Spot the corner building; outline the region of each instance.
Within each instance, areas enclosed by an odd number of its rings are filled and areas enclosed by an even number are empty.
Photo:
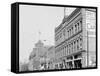
[[[67,68],[65,69],[76,68],[82,68],[86,67],[95,66],[96,60],[96,37],[95,33],[96,21],[96,9],[82,8],[76,8],[69,16],[65,16],[63,20],[62,21],[62,22],[59,26],[55,28],[55,69],[62,69]]]
[[[30,71],[37,70],[38,70],[46,69],[46,65],[47,55],[46,57],[48,49],[52,46],[48,46],[44,45],[44,44],[40,39],[35,45],[35,47],[34,47],[32,52],[30,53],[29,60],[29,64],[28,68]],[[42,68],[43,69],[41,69],[41,68]]]

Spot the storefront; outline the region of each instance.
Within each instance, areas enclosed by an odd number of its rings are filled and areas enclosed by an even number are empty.
[[[80,53],[81,54],[72,55],[66,58],[65,63],[65,65],[64,65],[66,69],[78,68],[82,68],[82,54]]]

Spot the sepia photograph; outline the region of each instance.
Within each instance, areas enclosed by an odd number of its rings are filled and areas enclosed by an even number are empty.
[[[96,27],[97,23],[96,22],[97,18],[96,17],[97,11],[96,7],[91,7],[65,6],[60,6],[44,5],[30,5],[20,4],[19,7],[19,56],[18,54],[19,62],[19,72],[33,71],[40,71],[55,70],[53,71],[60,70],[70,70],[77,69],[92,68],[96,68],[97,66],[97,59],[96,41]]]

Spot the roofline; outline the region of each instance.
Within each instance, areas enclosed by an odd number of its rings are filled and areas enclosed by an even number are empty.
[[[65,16],[62,22],[59,26],[55,28],[55,33],[61,26],[62,28],[62,24],[63,24],[67,21],[63,21],[65,20],[69,21],[73,16],[81,10],[81,8],[76,8],[66,19]]]

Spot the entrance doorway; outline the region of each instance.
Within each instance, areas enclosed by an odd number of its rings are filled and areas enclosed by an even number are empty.
[[[69,69],[73,68],[72,61],[68,62],[67,63],[67,68]]]
[[[77,60],[75,60],[74,63],[74,68],[82,68],[82,66],[81,59]]]

